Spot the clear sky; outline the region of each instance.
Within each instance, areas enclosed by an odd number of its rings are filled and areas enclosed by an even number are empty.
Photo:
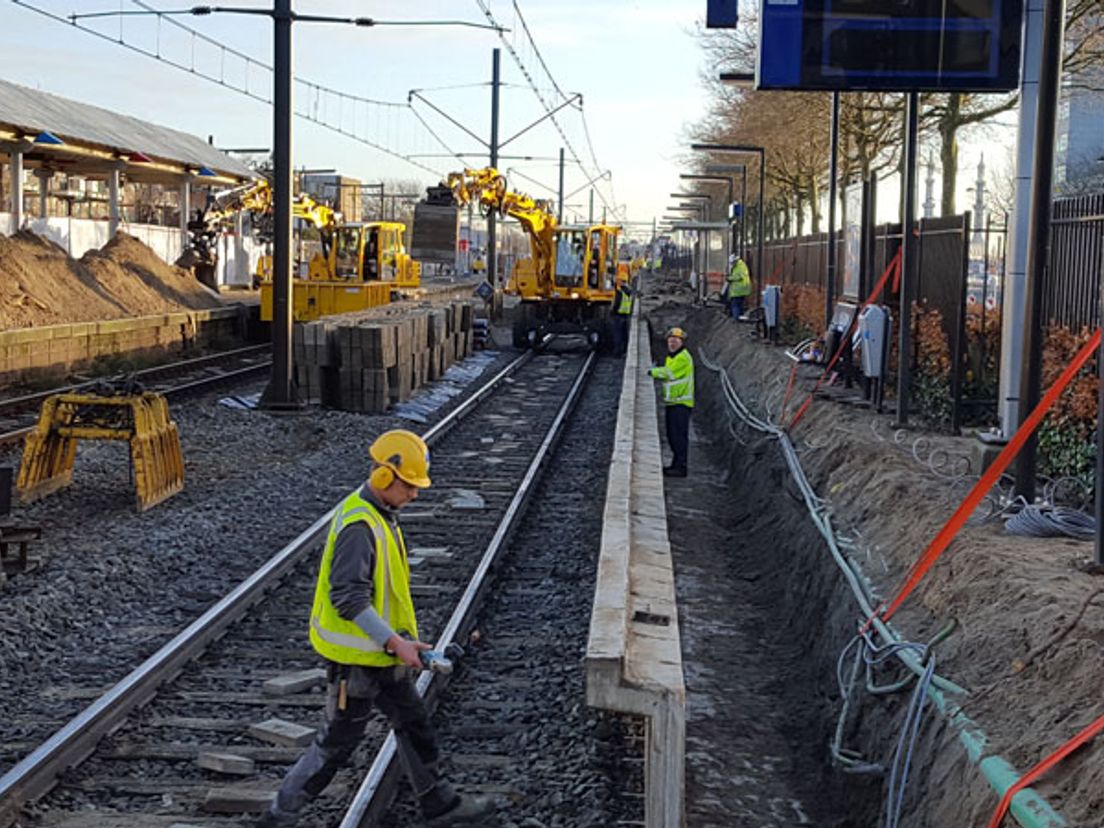
[[[706,104],[698,78],[703,58],[692,33],[705,8],[705,0],[517,0],[533,38],[556,83],[565,93],[582,93],[593,158],[577,111],[565,110],[558,121],[587,172],[568,159],[565,193],[585,185],[589,176],[608,169],[613,177],[600,181],[595,213],[600,217],[603,204],[625,206],[630,221],[649,221],[662,211],[676,182],[683,125],[698,118]],[[514,48],[547,101],[556,96],[516,18],[512,0],[426,0],[417,3],[359,0],[296,0],[296,12],[374,17],[380,20],[451,19],[486,22],[481,5],[487,5],[501,24],[513,29],[503,44],[494,32],[463,28],[360,28],[306,23],[296,25],[294,61],[297,77],[358,97],[405,103],[410,89],[417,89],[480,137],[489,136],[491,52],[503,46],[500,140],[519,132],[543,111],[506,46]],[[224,147],[271,147],[271,109],[265,104],[28,10],[30,4],[64,17],[73,12],[189,8],[191,0],[0,0],[0,78],[207,137]],[[443,141],[444,147],[405,108],[352,104],[305,93],[300,86],[299,103],[318,115],[443,173],[460,166],[455,158],[428,157],[448,151],[483,152],[477,142],[418,100],[413,106]],[[160,52],[163,56],[243,84],[269,97],[269,73],[184,35],[180,30],[153,17],[119,17],[82,23],[113,37]],[[436,174],[319,126],[296,119],[295,166],[332,169],[362,180],[410,179],[433,184]],[[536,196],[552,196],[533,180],[555,189],[561,136],[548,120],[509,145],[502,154],[529,156],[531,161],[504,159],[499,167],[515,169],[511,184]],[[271,63],[271,22],[265,17],[224,16],[175,18],[180,22],[265,63]],[[587,189],[567,199],[569,214],[588,212]],[[239,0],[235,5],[269,6],[261,0]],[[478,166],[486,161],[472,156],[468,163]]]

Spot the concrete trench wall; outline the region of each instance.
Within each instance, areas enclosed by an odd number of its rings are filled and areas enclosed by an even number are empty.
[[[246,309],[241,306],[227,307],[95,322],[70,324],[0,331],[0,387],[42,380],[86,367],[99,359],[163,353],[178,353],[190,347],[203,347],[240,340],[245,326]]]
[[[695,426],[709,436],[729,473],[729,480],[735,512],[733,520],[746,538],[762,538],[757,559],[753,561],[764,589],[777,596],[777,616],[772,622],[803,641],[807,655],[800,675],[779,676],[780,686],[802,686],[804,697],[794,694],[778,703],[794,705],[794,727],[803,729],[810,751],[818,756],[821,789],[828,809],[839,817],[826,825],[871,828],[884,822],[884,779],[847,774],[831,766],[828,747],[841,708],[836,673],[838,656],[861,621],[855,600],[809,516],[774,440],[741,430],[742,446],[729,431],[729,416],[717,375],[701,366],[700,351],[721,360],[745,402],[761,415],[761,401],[776,394],[778,373],[759,373],[763,366],[748,359],[744,371],[738,355],[762,345],[746,340],[747,327],[728,324],[716,312],[668,306],[650,312],[654,356],[664,353],[660,332],[673,324],[688,328],[689,346],[697,358]],[[959,744],[954,729],[928,705],[909,780],[902,824],[914,828],[984,825],[998,800]],[[877,698],[859,689],[843,745],[889,767],[907,702],[907,693]],[[802,461],[817,492],[826,496],[828,469],[842,461],[838,453],[830,451],[814,465]]]

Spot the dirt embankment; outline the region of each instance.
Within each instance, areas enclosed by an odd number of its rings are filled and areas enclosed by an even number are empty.
[[[90,251],[78,260],[70,258],[64,250],[49,240],[30,231],[23,230],[10,237],[0,235],[0,330],[112,319],[185,310],[217,307],[223,304],[216,294],[200,284],[185,270],[166,264],[146,245],[121,231],[100,250]]]
[[[935,649],[939,673],[971,691],[963,709],[988,735],[987,753],[1003,755],[1021,774],[1104,712],[1100,689],[1104,681],[1104,595],[1070,628],[1071,623],[1104,580],[1079,572],[1074,565],[1091,553],[1090,545],[1063,540],[1023,538],[1007,534],[999,521],[986,521],[976,513],[893,622],[905,638],[925,643],[952,618],[959,628]],[[788,600],[779,606],[775,622],[804,637],[825,681],[817,691],[826,722],[833,727],[840,707],[834,672],[839,651],[855,629],[859,611],[793,488],[776,444],[744,428],[732,434],[717,375],[702,366],[702,354],[724,366],[745,401],[762,417],[765,408],[777,415],[792,364],[780,349],[748,338],[749,327],[724,319],[718,310],[667,304],[650,310],[653,334],[675,323],[687,329],[698,365],[695,422],[726,449],[738,512],[748,517],[740,532],[760,539],[777,559],[776,573],[787,581]],[[910,451],[918,433],[911,433],[903,449],[892,442],[892,417],[817,399],[792,435],[808,478],[820,496],[830,501],[837,532],[857,540],[855,553],[880,600],[893,597],[905,573],[964,497],[973,479],[951,480],[940,460],[932,471],[927,451]],[[905,824],[918,828],[984,825],[997,805],[997,797],[965,754],[954,730],[929,707],[910,779]],[[1104,826],[1104,743],[1088,746],[1059,765],[1034,786],[1073,826]],[[891,759],[907,700],[902,694],[879,697],[861,693],[860,711],[845,743],[886,764]],[[802,368],[790,412],[800,403],[815,377],[813,368]],[[932,443],[968,455],[970,438],[941,438]],[[823,732],[809,737],[824,746]]]

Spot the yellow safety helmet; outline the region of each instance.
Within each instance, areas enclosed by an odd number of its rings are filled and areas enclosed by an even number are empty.
[[[377,465],[371,475],[369,482],[373,487],[382,490],[388,488],[396,477],[417,488],[427,488],[432,484],[428,474],[430,462],[429,450],[426,444],[418,435],[406,430],[391,430],[380,435],[372,444],[369,450],[370,457]]]
[[[669,329],[665,334],[665,338],[676,337],[684,341],[686,338],[686,332],[680,327],[675,326]]]

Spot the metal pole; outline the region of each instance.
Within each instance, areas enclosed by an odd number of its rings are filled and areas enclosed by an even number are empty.
[[[837,249],[835,232],[837,193],[840,102],[840,93],[835,90],[832,94],[832,109],[830,133],[829,207],[828,212],[826,289],[825,294],[825,328],[832,322],[837,274]]]
[[[962,385],[964,369],[963,362],[966,345],[966,322],[970,252],[970,239],[971,213],[967,211],[963,214],[960,278],[959,306],[957,312],[955,334],[952,352],[951,394],[952,408],[951,429],[954,434],[959,434],[961,425]],[[984,342],[984,327],[982,339]]]
[[[11,192],[12,231],[14,233],[21,229],[23,223],[24,213],[24,154],[20,148],[10,154]]]
[[[558,210],[557,223],[562,225],[563,221],[564,191],[564,174],[565,152],[562,146],[559,151],[559,180],[558,203]]]
[[[764,205],[765,183],[765,150],[761,148],[758,152],[760,162],[758,204],[758,228],[756,268],[758,272],[757,280],[759,293],[758,302],[762,306],[762,298],[764,271],[763,257],[764,253],[764,216],[765,212]]]
[[[1024,14],[1023,43],[1023,61],[1017,137],[1015,198],[1011,226],[1006,222],[1006,254],[1009,258],[1001,295],[1001,314],[1000,363],[998,400],[1001,435],[1007,439],[1011,437],[1020,421],[1022,389],[1020,384],[1023,371],[1025,348],[1023,333],[1027,327],[1026,294],[1028,290],[1026,272],[1027,246],[1029,237],[1030,205],[1034,158],[1033,131],[1038,118],[1040,76],[1044,33],[1044,17],[1047,0],[1026,0]]]
[[[1049,255],[1055,127],[1059,90],[1064,32],[1064,0],[1047,0],[1044,15],[1043,42],[1038,100],[1038,115],[1035,126],[1033,170],[1034,174],[1028,232],[1025,300],[1024,361],[1021,386],[1020,426],[1039,402],[1041,378],[1042,324],[1042,301]],[[1015,492],[1030,504],[1034,501],[1037,439],[1033,433],[1026,441],[1017,458]]]
[[[590,189],[589,198],[588,225],[593,225],[594,209],[594,189],[592,188]]]
[[[747,170],[745,165],[741,173],[741,195],[740,236],[739,251],[742,259],[746,254],[746,235],[747,199]]]
[[[292,333],[292,296],[293,286],[291,270],[292,230],[292,0],[275,0],[274,15],[274,100],[273,145],[274,149],[273,270],[272,373],[264,398],[266,404],[275,407],[292,406],[297,403],[293,387],[293,369],[291,349]]]
[[[1095,478],[1095,493],[1094,514],[1097,527],[1094,540],[1094,562],[1097,567],[1104,567],[1104,447],[1104,416],[1097,415],[1097,444]],[[1098,377],[1098,412],[1104,412],[1104,340],[1097,357]],[[1101,319],[1104,324],[1104,280],[1102,280],[1100,290]]]
[[[907,425],[911,382],[911,316],[912,284],[909,271],[914,254],[913,226],[915,222],[915,204],[919,103],[918,92],[907,92],[904,164],[901,273],[899,301],[899,331],[897,401],[897,425]]]
[[[489,146],[491,167],[497,169],[498,165],[499,94],[500,88],[500,49],[493,49],[492,68],[491,137]],[[498,288],[497,271],[496,222],[495,208],[488,209],[487,220],[487,250],[488,256],[487,267],[488,279],[493,287]]]

